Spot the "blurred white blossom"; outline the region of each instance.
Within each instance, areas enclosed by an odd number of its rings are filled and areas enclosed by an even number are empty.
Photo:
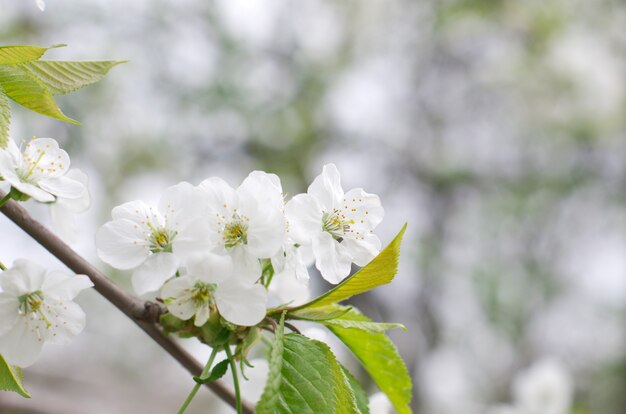
[[[573,386],[571,378],[566,369],[558,360],[546,359],[538,362],[517,376],[513,385],[513,393],[516,405],[526,413],[531,414],[564,414],[568,413],[572,402],[573,392]]]

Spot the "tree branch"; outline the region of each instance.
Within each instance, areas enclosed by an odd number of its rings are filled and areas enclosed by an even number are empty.
[[[36,220],[19,204],[12,200],[0,208],[1,212],[69,268],[76,273],[87,275],[93,283],[96,290],[117,308],[130,318],[156,342],[194,376],[200,375],[202,368],[192,356],[173,340],[163,335],[156,323],[163,310],[159,304],[151,302],[144,302],[137,298],[128,294],[82,257],[52,232]],[[206,384],[212,391],[234,408],[236,404],[234,394],[220,382],[211,382]],[[252,414],[254,410],[248,405],[244,403],[244,413]],[[0,190],[0,199],[6,194]]]

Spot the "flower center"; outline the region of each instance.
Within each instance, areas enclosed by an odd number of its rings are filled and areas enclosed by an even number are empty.
[[[329,233],[334,238],[338,240],[342,238],[345,234],[350,231],[350,225],[355,223],[353,219],[347,220],[345,216],[338,210],[336,209],[331,213],[324,212],[322,218],[322,230]]]
[[[232,248],[238,245],[243,244],[247,244],[247,234],[248,226],[246,218],[242,218],[237,214],[235,213],[231,222],[225,225],[223,232],[223,237],[224,243],[226,248]]]
[[[177,233],[171,230],[163,228],[155,228],[151,223],[147,223],[149,227],[152,231],[150,236],[149,245],[150,250],[154,253],[163,252],[172,252],[172,243]]]
[[[35,160],[24,152],[23,156],[26,163],[18,172],[19,177],[24,181],[29,181],[35,170],[42,159],[45,156],[46,152],[38,148],[39,155]]]
[[[32,315],[30,319],[34,320],[36,314],[44,322],[47,328],[51,328],[52,324],[42,308],[42,306],[44,303],[44,297],[43,293],[38,289],[37,291],[25,294],[18,297],[18,311],[21,316],[25,316]],[[39,330],[37,335],[40,335]]]
[[[208,305],[212,305],[214,302],[213,294],[217,288],[216,284],[207,283],[203,282],[196,282],[192,290],[190,299],[193,303],[196,308]]]
[[[39,290],[19,296],[18,299],[19,304],[18,308],[21,315],[25,315],[29,313],[38,312],[40,309],[44,299],[43,293]]]

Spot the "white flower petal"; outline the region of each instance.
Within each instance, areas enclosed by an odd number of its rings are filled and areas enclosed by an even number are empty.
[[[69,209],[63,204],[58,203],[60,199],[55,203],[50,204],[51,223],[56,233],[65,241],[69,243],[75,243],[78,233],[78,229],[75,220],[75,213]]]
[[[71,169],[65,176],[83,184],[83,191],[79,197],[73,199],[58,197],[55,203],[50,204],[51,221],[55,230],[62,238],[71,243],[76,241],[77,236],[79,233],[75,217],[75,215],[88,209],[91,202],[90,195],[88,189],[88,178],[86,174],[77,169]]]
[[[194,322],[194,326],[200,327],[204,325],[208,320],[210,316],[210,309],[207,303],[203,306],[200,306],[196,311]]]
[[[1,335],[10,330],[14,325],[17,321],[18,317],[19,306],[19,302],[16,297],[5,292],[0,292],[0,320],[3,323],[0,323],[0,335]]]
[[[270,306],[277,306],[288,303],[292,306],[296,306],[307,302],[310,300],[311,294],[308,284],[308,272],[306,279],[298,279],[293,269],[287,268],[286,270],[275,274],[269,287],[270,295]]]
[[[160,213],[164,216],[168,228],[177,228],[184,225],[202,214],[203,209],[201,196],[198,190],[194,186],[187,182],[182,182],[166,189],[160,199],[158,207]]]
[[[70,158],[66,151],[60,148],[56,140],[49,138],[36,138],[27,143],[23,152],[23,164],[20,168],[29,172],[29,179],[37,181],[45,177],[58,177],[64,175],[68,170],[70,166]]]
[[[107,223],[100,228],[96,234],[96,243],[98,256],[104,261],[114,267],[123,270],[135,268],[145,261],[150,252],[144,231],[134,222],[127,219],[119,219]]]
[[[133,272],[132,279],[132,284],[135,291],[138,295],[142,295],[146,293],[156,291],[160,289],[166,280],[174,276],[180,264],[179,260],[174,254],[162,252],[153,254],[140,266]]]
[[[5,177],[6,180],[11,183],[12,186],[21,192],[31,197],[37,201],[44,203],[51,202],[55,201],[55,197],[51,194],[41,189],[35,185],[21,181],[20,179],[14,180],[13,177]]]
[[[289,225],[289,236],[298,243],[303,244],[310,244],[313,237],[322,231],[322,219],[323,213],[322,208],[315,197],[308,194],[298,194],[287,203],[285,208],[285,212]]]
[[[80,197],[84,194],[85,189],[82,183],[65,176],[56,177],[43,178],[37,182],[40,188],[56,196],[71,199],[76,199]]]
[[[361,267],[366,265],[380,253],[381,245],[380,239],[375,234],[368,234],[362,239],[353,239],[347,238],[343,240],[341,244],[343,245],[350,256],[351,256],[354,263]]]
[[[271,258],[271,262],[274,272],[277,273],[281,272],[284,270],[286,263],[286,253],[285,249],[282,249]]]
[[[37,337],[35,332],[27,325],[24,317],[20,317],[20,320],[7,332],[0,337],[0,353],[9,364],[18,366],[23,368],[32,365],[38,357],[41,351],[44,342]]]
[[[6,149],[0,149],[0,177],[4,177],[7,175],[11,175],[16,176],[16,170],[18,166],[16,160],[12,155],[8,148]],[[9,147],[11,147],[11,143],[14,147],[15,145],[11,139],[9,142]]]
[[[193,288],[194,282],[190,277],[184,276],[180,277],[174,278],[166,282],[161,291],[161,295],[164,300],[166,300],[168,310],[175,316],[183,320],[191,319],[194,315],[196,310],[193,303],[190,299],[190,290]]]
[[[346,219],[351,221],[349,234],[360,236],[367,234],[377,226],[382,220],[385,213],[378,196],[374,194],[367,193],[362,189],[358,188],[351,190],[345,194],[341,208],[342,213],[345,215]]]
[[[331,163],[324,166],[321,174],[316,177],[308,189],[308,194],[316,198],[320,204],[321,208],[325,211],[330,212],[339,205],[344,195],[340,180],[340,175],[335,165]]]
[[[276,174],[271,174],[261,171],[252,171],[237,189],[237,193],[240,198],[246,197],[251,197],[258,203],[264,205],[270,205],[280,209],[283,205],[283,195],[282,186],[279,178]]]
[[[75,213],[79,213],[87,210],[90,206],[91,200],[89,190],[88,192],[89,178],[85,173],[78,169],[70,169],[65,177],[72,179],[82,184],[83,190],[80,197],[73,199],[59,197],[54,205],[62,205],[69,210]]]
[[[234,324],[242,326],[253,326],[260,322],[265,316],[266,312],[267,292],[263,286],[259,284],[249,284],[237,278],[231,278],[231,279],[219,285],[215,293],[216,301],[219,312],[225,319]]]
[[[42,289],[46,275],[46,269],[29,260],[23,259],[19,259],[14,262],[13,267],[1,273],[0,282],[0,287],[3,291],[15,296],[20,296],[26,293],[30,293]]]
[[[286,224],[284,215],[281,210],[267,206],[258,206],[261,208],[250,219],[248,223],[247,236],[247,243],[246,247],[250,254],[258,258],[269,258],[275,255],[282,246],[285,240],[286,228]]]
[[[223,215],[229,218],[232,216],[232,209],[238,205],[238,199],[236,191],[220,178],[214,177],[210,177],[202,182],[198,187],[200,193],[204,200],[203,204],[209,208],[209,219],[211,219],[217,214]]]
[[[6,148],[4,149],[11,157],[14,161],[16,167],[17,167],[19,163],[22,156],[21,150],[20,149],[17,145],[13,139],[10,139],[8,143]]]
[[[240,246],[231,249],[230,255],[233,261],[234,268],[233,273],[235,278],[241,278],[251,282],[255,282],[260,278],[262,269],[260,264],[258,258],[252,255],[246,250]]]
[[[136,200],[119,205],[112,210],[112,216],[113,220],[124,219],[130,220],[136,224],[141,224],[149,222],[156,226],[161,226],[164,220],[157,211],[142,201]]]
[[[90,279],[85,275],[69,275],[60,271],[49,271],[43,284],[42,289],[45,292],[46,296],[52,296],[57,299],[66,300],[71,300],[74,298],[83,290],[94,286]]]
[[[316,266],[321,273],[323,278],[332,284],[336,284],[349,275],[351,268],[351,257],[344,247],[329,234],[324,232],[313,239],[313,251],[316,258]]]
[[[193,254],[187,262],[186,265],[189,276],[193,279],[202,281],[206,283],[219,283],[231,277],[233,274],[234,269],[233,262],[230,256],[214,254],[215,253]]]
[[[214,245],[209,238],[210,229],[207,221],[204,217],[197,216],[188,221],[183,224],[178,223],[177,233],[172,243],[172,251],[183,260],[195,253],[211,251]]]
[[[73,340],[73,338],[82,332],[85,326],[86,315],[79,305],[71,301],[50,301],[46,299],[44,303],[44,311],[51,325],[48,329],[50,333],[47,337],[46,341],[54,344],[67,345]]]
[[[38,7],[41,11],[45,11],[46,4],[45,3],[43,0],[36,0],[36,3]]]

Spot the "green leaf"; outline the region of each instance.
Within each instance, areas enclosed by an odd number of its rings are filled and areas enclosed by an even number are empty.
[[[74,62],[54,61],[36,61],[21,65],[22,69],[43,83],[53,95],[62,95],[70,93],[99,81],[108,73],[111,68],[125,62],[119,61],[78,61]]]
[[[267,382],[259,402],[256,407],[255,414],[266,414],[274,413],[278,400],[280,391],[282,366],[283,362],[284,342],[284,327],[285,311],[281,316],[280,321],[276,330],[269,361],[269,370]]]
[[[4,92],[4,91],[0,86],[0,148],[6,148],[8,143],[9,138],[10,116],[10,110],[8,98]]]
[[[397,272],[401,241],[406,228],[406,223],[401,230],[387,247],[367,265],[326,293],[306,304],[299,306],[293,309],[316,308],[334,304],[347,299],[353,296],[370,290],[378,286],[391,282]]]
[[[333,319],[339,318],[350,311],[351,307],[348,306],[332,305],[327,306],[311,308],[305,308],[288,311],[287,318],[304,320],[317,322],[321,322]]]
[[[55,102],[53,96],[66,94],[97,82],[103,78],[112,67],[125,62],[115,61],[68,61],[40,61],[41,56],[49,49],[35,46],[5,46],[0,48],[0,86],[4,91],[5,95],[19,104],[35,112],[60,120],[76,124],[78,122],[64,115]],[[2,119],[2,114],[0,114],[0,147],[3,139],[2,128],[6,128],[6,119]]]
[[[367,394],[361,385],[358,381],[346,368],[342,366],[343,372],[347,378],[349,384],[355,396],[356,402],[359,410],[361,414],[369,414],[369,399]]]
[[[0,65],[25,63],[31,61],[38,60],[49,49],[36,46],[0,46]]]
[[[224,376],[228,369],[230,363],[230,359],[226,359],[216,364],[208,376],[203,378],[194,376],[194,381],[200,384],[204,384],[215,381],[219,379]]]
[[[332,332],[350,349],[381,390],[388,396],[398,414],[408,414],[412,412],[409,405],[411,398],[412,383],[408,371],[395,346],[385,334],[371,329],[362,329],[358,327],[344,327],[328,322],[324,322]],[[370,319],[353,309],[348,314],[351,320],[368,324],[373,323]]]
[[[380,323],[362,319],[363,315],[355,308],[349,306],[333,305],[329,305],[321,308],[310,308],[291,311],[287,313],[287,318],[321,323],[327,326],[335,326],[345,328],[352,328],[359,329],[374,333],[384,332],[388,330],[398,328],[406,330],[404,325],[396,323]]]
[[[362,330],[371,333],[383,333],[388,330],[399,328],[405,330],[407,329],[404,325],[397,323],[381,323],[372,321],[363,315],[355,308],[349,308],[347,312],[339,317],[321,322],[330,327],[349,328]]]
[[[10,366],[0,354],[0,390],[6,391],[10,391],[15,392],[26,398],[30,398],[30,396],[23,386],[23,378],[21,369],[17,367]]]
[[[358,407],[356,397],[342,366],[336,359],[327,345],[294,333],[283,335],[282,327],[278,331],[270,359],[270,374],[263,394],[255,412],[259,414],[362,414]]]
[[[43,83],[34,78],[22,69],[20,65],[0,65],[0,85],[4,90],[7,96],[19,104],[33,111],[53,118],[72,123],[78,124],[78,122],[64,115],[57,105],[51,93]]]

